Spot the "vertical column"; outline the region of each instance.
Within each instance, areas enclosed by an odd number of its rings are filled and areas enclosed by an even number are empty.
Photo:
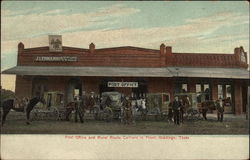
[[[223,97],[226,98],[226,85],[224,83],[222,87],[223,91]]]
[[[24,50],[24,45],[21,41],[18,45],[18,52],[17,61],[17,65],[20,65],[21,63],[21,57]]]
[[[161,44],[160,47],[160,61],[161,65],[160,63],[161,66],[165,66],[166,56],[166,51],[165,44]]]
[[[218,98],[218,81],[214,79],[211,81],[211,85],[212,97],[213,100],[217,100]]]
[[[167,78],[166,81],[163,82],[166,83],[167,87],[166,85],[166,93],[167,91],[170,95],[170,101],[173,101],[174,99],[174,84],[173,80],[174,82],[173,78]]]
[[[235,104],[234,102],[235,114],[237,115],[242,114],[242,88],[241,84],[239,80],[235,80],[234,83],[234,100]]]
[[[188,92],[192,92],[195,93],[196,91],[196,84],[195,79],[190,78],[189,80],[188,78]]]

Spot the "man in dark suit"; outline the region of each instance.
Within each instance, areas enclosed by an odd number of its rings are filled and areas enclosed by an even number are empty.
[[[174,115],[174,123],[178,125],[180,124],[180,113],[181,103],[176,95],[174,102],[173,100],[172,105],[172,107]]]
[[[74,98],[75,104],[75,122],[79,121],[78,120],[77,116],[79,115],[80,121],[82,124],[83,122],[83,114],[81,106],[81,100],[79,96],[77,96]]]

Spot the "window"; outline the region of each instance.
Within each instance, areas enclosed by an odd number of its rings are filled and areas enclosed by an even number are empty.
[[[182,92],[187,92],[187,84],[182,84]]]
[[[169,102],[170,101],[169,96],[170,95],[163,95],[163,102]]]
[[[183,93],[188,92],[188,85],[185,83],[176,83],[175,90],[176,93],[182,93],[185,92]]]
[[[223,99],[224,98],[223,93],[223,85],[218,85],[218,99]]]
[[[196,84],[196,93],[198,93],[202,91],[201,88],[201,84]]]
[[[74,89],[74,96],[79,96],[79,94],[80,90],[78,89]]]
[[[231,85],[226,85],[226,98],[230,98],[231,100],[232,96],[232,90]]]
[[[203,84],[196,84],[196,93],[200,93],[202,94],[198,94],[200,95],[196,97],[201,100],[198,101],[200,102],[207,100],[210,100],[211,95],[210,90],[210,85],[207,83]]]
[[[209,91],[209,84],[204,84],[204,91],[205,93],[208,89]]]

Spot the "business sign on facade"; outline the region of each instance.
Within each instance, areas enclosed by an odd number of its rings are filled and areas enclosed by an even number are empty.
[[[62,36],[60,35],[49,35],[49,51],[52,52],[62,52]]]
[[[108,87],[124,87],[137,88],[138,86],[138,82],[108,82]]]
[[[35,61],[40,62],[75,62],[77,61],[77,57],[71,56],[37,56],[35,59]]]

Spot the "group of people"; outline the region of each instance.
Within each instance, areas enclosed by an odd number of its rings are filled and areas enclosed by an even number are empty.
[[[146,99],[143,97],[138,97],[138,98],[126,96],[125,99],[122,100],[122,107],[125,108],[121,110],[123,111],[124,109],[124,123],[127,124],[135,123],[136,112],[141,111],[142,114],[146,114],[147,110],[146,109]],[[123,114],[122,112],[121,114]]]
[[[101,110],[102,110],[106,107],[111,106],[111,102],[112,100],[108,96],[104,103],[104,105],[100,103],[103,103],[100,97],[96,96],[93,92],[87,97],[85,93],[81,96],[75,96],[74,98],[74,102],[68,104],[68,107],[66,115],[66,120],[69,120],[69,116],[72,111],[75,110],[75,122],[79,121],[78,120],[78,115],[81,123],[82,122],[83,124],[83,117],[85,110],[89,110],[90,113],[93,112],[93,108],[98,102]],[[127,96],[122,95],[121,100],[122,105],[121,106],[121,115],[120,117],[124,124],[128,124],[135,123],[135,121],[136,113],[140,112],[141,116],[146,116],[147,112],[146,98],[142,97],[137,98],[133,97]],[[174,124],[179,125],[184,122],[184,115],[187,111],[187,108],[191,105],[188,97],[181,97],[175,96],[173,101],[169,104],[168,119],[171,122],[173,118]],[[223,111],[221,112],[222,111],[218,112],[218,120],[222,121],[223,119]],[[217,105],[223,106],[223,104],[219,104]],[[220,109],[217,106],[217,110]],[[206,120],[206,115],[205,118]]]
[[[130,124],[135,123],[135,121],[136,113],[140,112],[141,116],[146,116],[147,113],[146,100],[143,96],[138,98],[126,96],[122,96],[121,100],[122,104],[121,112],[122,120],[125,124]],[[86,108],[90,113],[93,108],[93,106],[97,103],[102,103],[98,101],[102,100],[101,99],[97,97],[92,93],[91,94],[88,98],[84,93],[81,97],[79,96],[75,96],[74,98],[74,102],[68,104],[68,109],[66,115],[66,120],[69,120],[69,115],[74,109],[75,111],[75,122],[79,121],[78,120],[78,115],[81,123],[82,122],[83,124],[83,116]],[[181,121],[183,124],[184,104],[178,97],[175,97],[174,101],[171,103],[168,116],[171,120],[173,118],[175,124],[180,125]],[[101,105],[100,104],[101,110],[106,106],[112,105],[111,104],[111,99],[108,97],[105,102],[105,106]]]
[[[174,99],[174,101],[170,104],[169,113],[169,120],[172,120],[173,117],[174,121],[174,124],[179,125],[181,124],[179,123],[183,123],[183,117],[185,110],[184,106],[185,108],[185,106],[182,100],[181,101],[177,95]]]
[[[78,122],[78,115],[81,123],[85,122],[84,121],[83,118],[85,110],[89,110],[89,112],[93,112],[93,108],[96,103],[96,98],[99,98],[95,96],[94,92],[91,92],[90,96],[89,97],[83,92],[82,96],[76,95],[74,97],[74,101],[70,102],[66,107],[66,120],[69,121],[69,117],[73,110],[75,111],[75,116],[74,118],[75,122]]]

